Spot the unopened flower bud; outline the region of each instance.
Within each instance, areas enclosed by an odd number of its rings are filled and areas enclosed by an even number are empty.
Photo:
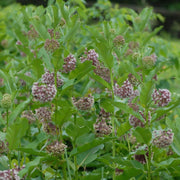
[[[12,99],[11,95],[9,94],[4,94],[2,99],[1,102],[1,106],[6,109],[10,108],[11,107]]]
[[[146,56],[142,59],[143,67],[146,69],[150,69],[154,67],[156,60],[156,56],[154,55],[150,55],[152,56]]]
[[[44,47],[46,51],[52,53],[60,47],[60,45],[58,41],[54,39],[47,39],[45,42]]]

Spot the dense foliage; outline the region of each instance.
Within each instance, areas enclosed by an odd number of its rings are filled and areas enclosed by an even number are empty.
[[[15,4],[0,10],[0,62],[1,66],[0,75],[0,98],[1,104],[0,109],[1,113],[0,120],[0,177],[9,179],[13,176],[17,179],[44,179],[48,180],[59,179],[80,179],[84,180],[115,179],[121,180],[136,179],[178,179],[180,175],[180,144],[179,140],[180,130],[179,62],[178,42],[169,42],[155,35],[163,28],[161,27],[153,28],[154,21],[161,16],[154,14],[152,8],[145,8],[139,14],[131,9],[123,8],[112,8],[109,1],[105,4],[97,3],[88,9],[81,1],[69,1],[65,3],[61,0],[56,0],[56,3],[47,7],[22,6]]]

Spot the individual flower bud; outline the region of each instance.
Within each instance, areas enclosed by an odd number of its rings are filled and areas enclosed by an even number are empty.
[[[55,133],[60,131],[59,130],[52,122],[48,122],[44,121],[42,123],[43,130],[48,134],[55,135],[53,136],[58,135]]]
[[[95,132],[98,137],[102,137],[102,136],[111,134],[112,130],[112,126],[107,124],[106,121],[106,119],[104,118],[100,119],[97,119],[96,123],[94,124],[94,128]]]
[[[36,82],[33,84],[32,91],[32,95],[34,96],[35,100],[42,102],[49,102],[53,100],[56,95],[57,91],[55,85],[38,85],[40,84]]]
[[[2,99],[1,102],[1,106],[6,109],[10,108],[11,107],[12,99],[11,95],[9,94],[4,94]]]
[[[125,40],[123,36],[119,35],[115,37],[113,41],[115,47],[116,46],[120,46],[125,44]]]
[[[156,57],[154,54],[150,56],[146,56],[142,59],[143,67],[146,69],[152,69],[150,68],[154,67],[156,61]]]
[[[29,39],[35,39],[39,37],[39,34],[38,33],[33,26],[34,25],[30,25],[30,29],[27,34]]]
[[[60,47],[60,45],[58,41],[54,39],[46,39],[44,46],[45,50],[48,52],[52,53]]]
[[[97,67],[96,65],[96,69],[94,69],[95,74],[96,74],[101,77],[106,81],[109,83],[110,83],[110,70],[109,69],[105,67],[101,67],[99,64]]]
[[[21,118],[26,118],[29,122],[30,124],[36,121],[35,114],[31,111],[33,110],[26,110],[22,112]]]
[[[77,100],[77,99],[73,97],[72,99],[74,106],[76,106],[78,110],[90,110],[94,103],[94,99],[92,95],[88,95],[88,97],[79,98],[81,99]]]
[[[158,89],[160,90],[155,89],[152,95],[153,100],[155,104],[156,104],[160,107],[162,107],[168,105],[171,100],[171,94],[169,90],[165,89]]]
[[[120,88],[119,85],[117,83],[115,84],[114,89],[114,93],[115,95],[120,97],[121,98],[126,98],[131,96],[133,92],[133,87],[131,83],[127,80],[126,81],[125,80],[123,84]]]
[[[52,113],[48,107],[41,107],[35,110],[37,119],[44,122],[52,120],[51,119]]]
[[[54,74],[55,73],[51,73],[48,71],[46,71],[45,74],[43,74],[41,78],[43,83],[47,84],[48,85],[54,85],[55,84],[54,79],[55,81]],[[61,75],[57,74],[57,87],[61,87],[63,84],[63,80],[59,78],[61,77],[59,76]]]
[[[64,59],[63,69],[62,72],[67,73],[68,73],[76,68],[76,57],[75,59],[74,55],[71,54],[69,55],[65,58]]]
[[[99,56],[95,51],[94,49],[90,49],[87,53],[87,49],[86,48],[84,53],[85,55],[81,57],[80,56],[81,62],[87,61],[85,60],[92,61],[92,63],[95,67],[96,66],[100,65],[98,58]]]
[[[152,144],[157,147],[160,148],[165,148],[169,146],[173,141],[174,132],[173,134],[171,129],[168,130],[157,130],[153,131],[153,137]]]
[[[64,154],[65,150],[67,147],[64,143],[56,141],[54,141],[54,142],[47,146],[46,149],[49,153],[51,153],[55,156],[59,156],[63,154]]]

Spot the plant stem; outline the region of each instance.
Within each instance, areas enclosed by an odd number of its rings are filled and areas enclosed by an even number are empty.
[[[148,165],[147,169],[148,167],[148,180],[151,180],[151,145],[149,145],[148,148],[148,154],[149,152],[147,159],[148,157],[148,162],[147,167]]]
[[[74,155],[74,160],[75,170],[74,175],[75,173],[75,180],[78,180],[78,170],[77,161],[77,157],[78,156]],[[76,126],[76,122],[77,118],[76,120],[76,114],[74,114],[74,123]],[[74,148],[76,148],[75,140],[74,138],[73,147]]]
[[[6,129],[8,129],[9,123],[9,119],[8,108],[6,111],[7,116],[6,117],[7,126]]]
[[[110,69],[110,75],[111,81],[111,85],[112,99],[114,102],[114,88],[113,90],[114,85],[113,76],[112,69]],[[115,137],[115,121],[114,108],[113,110],[113,114],[111,119],[112,127],[112,137]],[[115,158],[115,154],[116,156],[115,151],[115,140],[113,140],[112,144],[113,142],[112,149],[112,154],[113,158]],[[116,176],[115,178],[116,174],[115,176],[115,170],[114,168],[113,175],[113,180],[115,180]]]
[[[67,180],[67,174],[66,167],[66,163],[63,163],[63,168],[62,166],[64,180]],[[62,160],[65,161],[64,154],[62,156]]]

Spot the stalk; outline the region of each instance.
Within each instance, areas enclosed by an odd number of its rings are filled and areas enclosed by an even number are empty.
[[[148,172],[148,180],[151,180],[151,152],[152,154],[151,149],[151,145],[148,146],[148,151],[149,153],[147,159],[148,157],[148,162],[147,166]]]
[[[8,108],[6,111],[7,116],[6,117],[7,126],[6,129],[8,129],[9,123],[9,119]]]
[[[113,113],[111,120],[112,126],[112,137],[115,137],[115,121],[114,110]],[[111,84],[112,92],[112,99],[114,102],[114,88],[113,90],[114,84],[113,77],[112,68],[110,71]],[[115,158],[115,154],[116,156],[115,151],[115,140],[113,140],[112,144],[113,142],[112,147],[112,154],[113,158]],[[115,175],[116,177],[115,173],[115,169],[113,172],[113,180],[117,179],[116,178]]]
[[[78,156],[74,155],[74,162],[75,168],[74,172],[75,176],[75,180],[78,180],[78,170],[77,161],[77,157]],[[76,114],[74,114],[74,123],[76,126],[76,122],[77,118],[76,120]],[[76,148],[75,141],[75,139],[73,143],[73,148]]]

